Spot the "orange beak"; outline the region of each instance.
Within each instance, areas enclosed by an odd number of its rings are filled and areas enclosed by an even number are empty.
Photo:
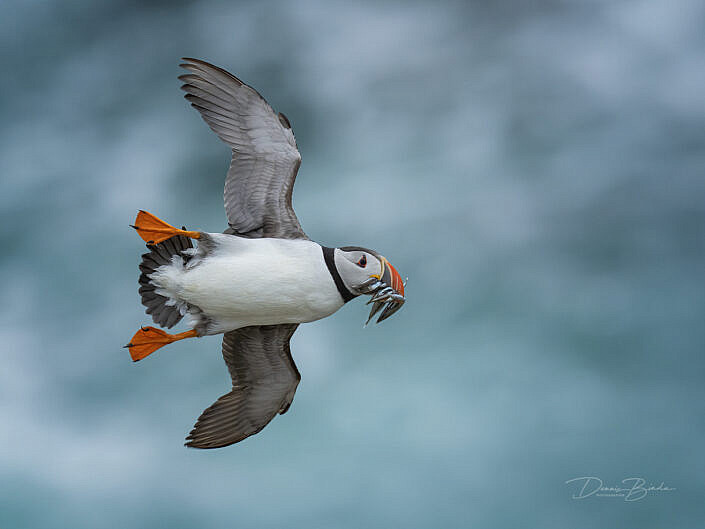
[[[404,283],[399,273],[387,259],[383,257],[384,271],[382,277],[382,281],[383,281],[394,289],[398,293],[404,297]]]

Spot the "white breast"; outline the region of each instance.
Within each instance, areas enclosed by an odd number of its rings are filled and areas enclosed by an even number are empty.
[[[211,321],[207,333],[214,334],[246,326],[309,322],[323,318],[335,312],[343,305],[343,301],[326,266],[320,245],[308,240],[260,239],[248,239],[219,234],[209,234],[216,244],[215,250],[193,267],[185,269],[177,263],[161,269],[150,278],[177,303],[186,303],[197,306]]]

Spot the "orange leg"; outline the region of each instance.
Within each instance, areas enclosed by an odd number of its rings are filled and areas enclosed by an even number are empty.
[[[188,331],[176,334],[170,334],[160,329],[152,327],[141,327],[132,338],[130,342],[125,347],[129,349],[133,361],[139,361],[163,346],[173,342],[187,338],[199,336],[194,329]]]
[[[176,235],[180,235],[195,239],[199,239],[201,235],[199,231],[189,231],[176,228],[165,222],[148,212],[140,210],[137,216],[135,223],[132,227],[136,229],[141,238],[149,244],[156,244],[168,239]]]

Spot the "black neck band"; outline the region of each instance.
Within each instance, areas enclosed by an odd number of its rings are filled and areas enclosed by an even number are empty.
[[[356,296],[348,290],[338,272],[334,259],[334,248],[322,246],[324,260],[338,290],[345,303],[355,298]]]

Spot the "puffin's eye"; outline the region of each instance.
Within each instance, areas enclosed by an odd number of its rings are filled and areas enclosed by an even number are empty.
[[[367,256],[363,254],[362,256],[357,263],[357,265],[363,268],[366,267],[367,262],[366,257]]]

